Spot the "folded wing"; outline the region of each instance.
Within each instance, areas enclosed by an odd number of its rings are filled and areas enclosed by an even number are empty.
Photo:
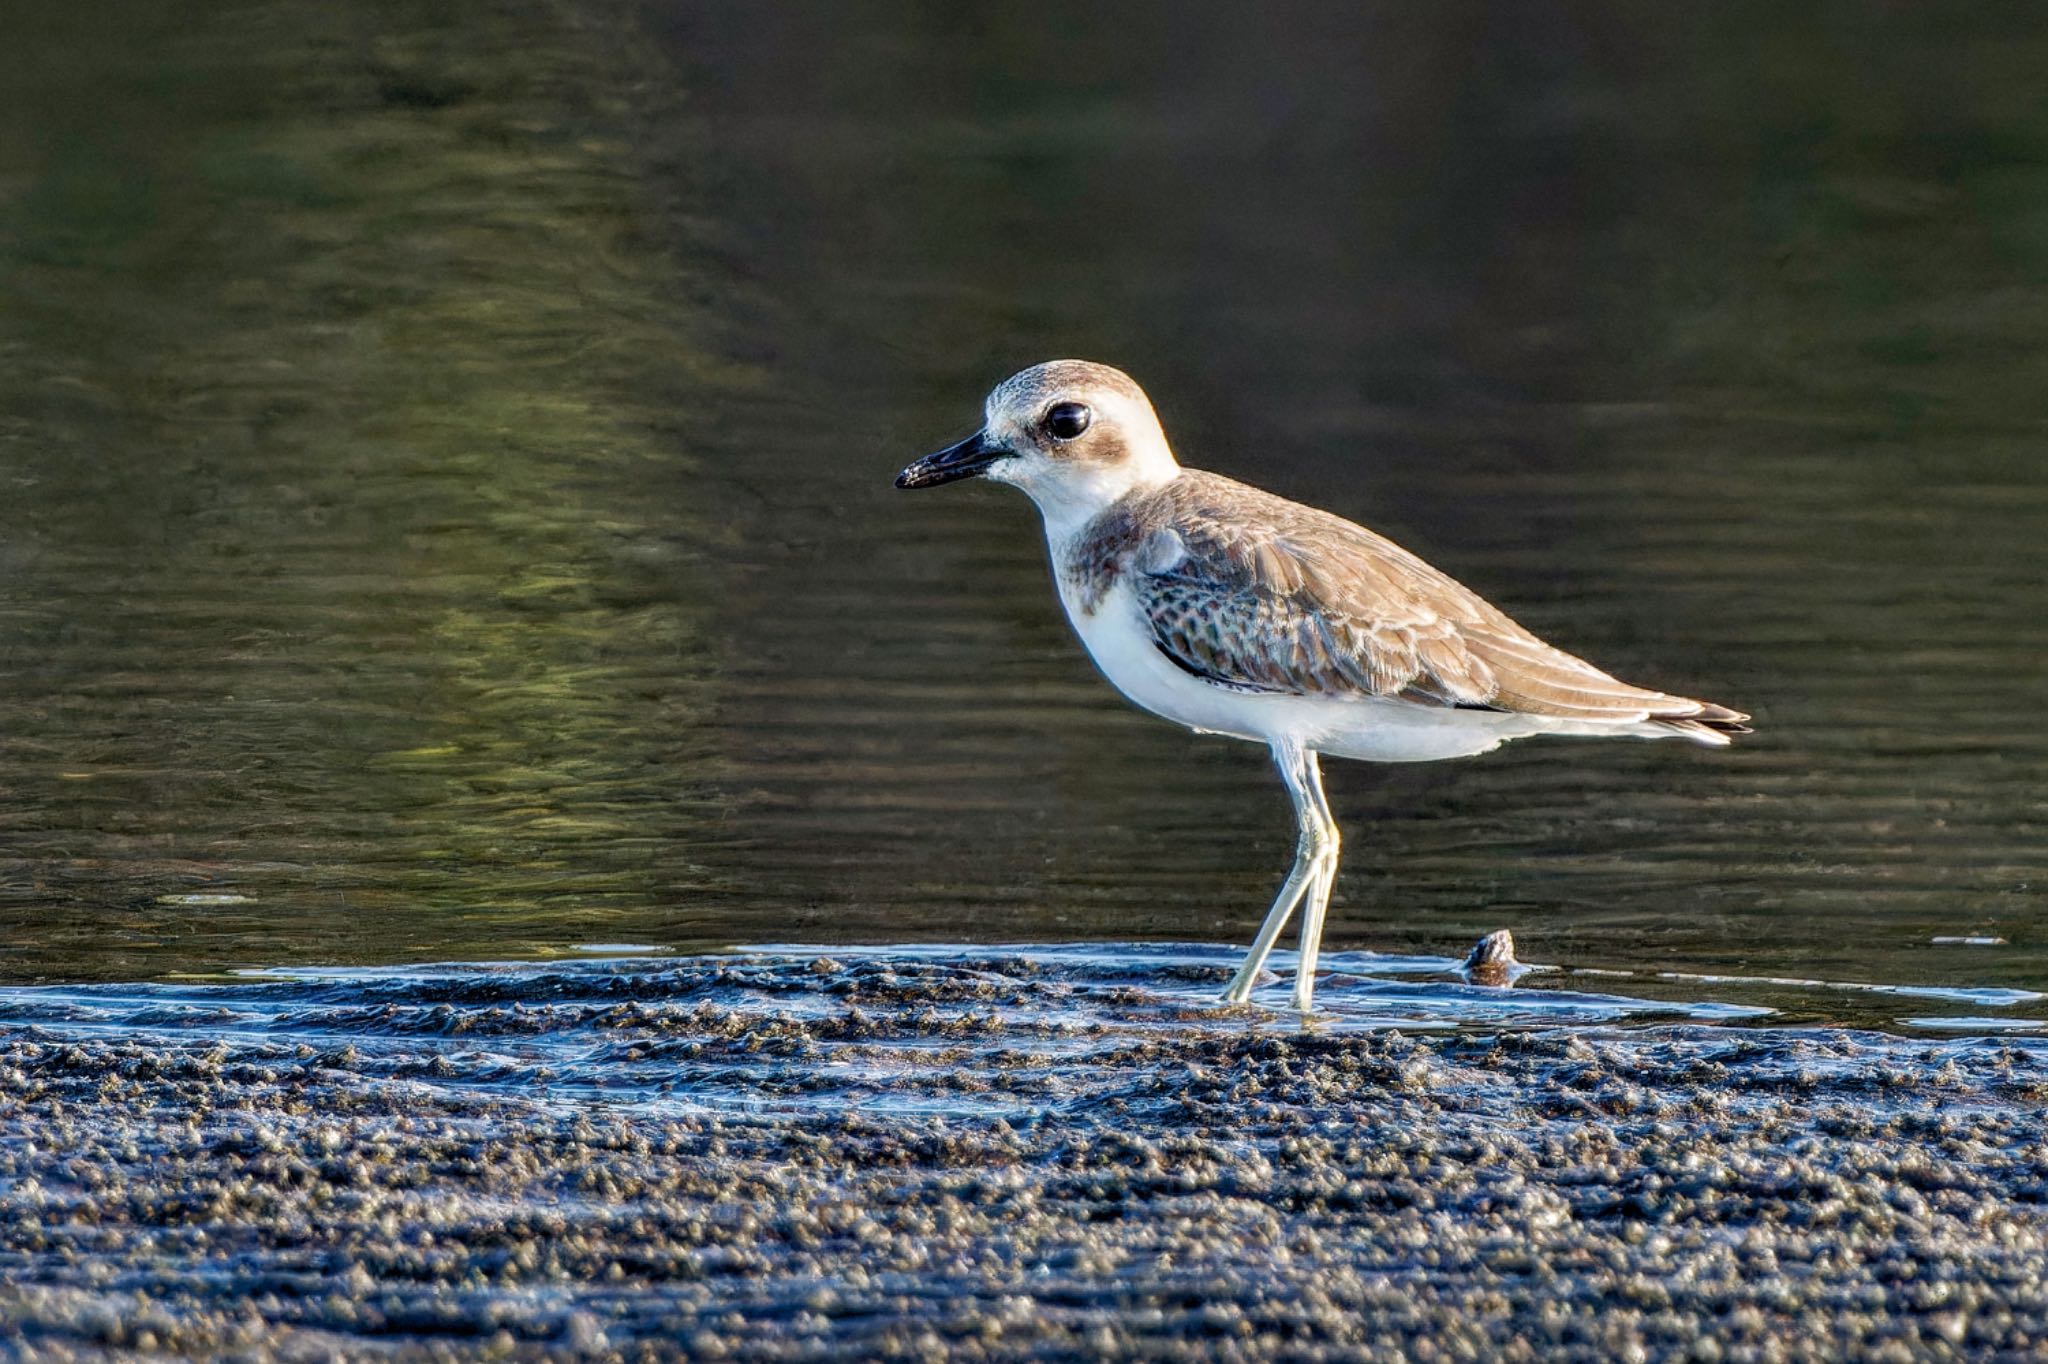
[[[1537,638],[1476,594],[1400,547],[1348,521],[1216,476],[1189,472],[1161,494],[1131,560],[1132,582],[1157,646],[1176,664],[1213,684],[1241,691],[1312,696],[1393,698],[1419,705],[1487,709],[1620,726],[1646,723],[1708,743],[1725,743],[1747,717],[1725,707],[1632,686]]]

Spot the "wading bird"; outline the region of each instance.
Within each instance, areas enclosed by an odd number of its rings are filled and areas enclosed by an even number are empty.
[[[1122,372],[1101,364],[1061,359],[1029,368],[1000,383],[986,399],[982,429],[902,470],[897,488],[923,488],[978,476],[1021,488],[1041,511],[1060,599],[1084,646],[1107,679],[1133,703],[1188,728],[1266,744],[1292,799],[1299,833],[1292,866],[1224,999],[1244,1003],[1292,912],[1304,905],[1292,1005],[1311,1009],[1316,957],[1339,857],[1339,832],[1321,787],[1320,755],[1384,762],[1431,761],[1484,753],[1509,740],[1538,735],[1683,739],[1724,747],[1750,717],[1726,707],[1632,686],[1539,639],[1469,589],[1402,548],[1354,523],[1222,476],[1179,466],[1144,390]]]

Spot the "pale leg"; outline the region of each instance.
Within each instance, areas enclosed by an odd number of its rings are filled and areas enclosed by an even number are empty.
[[[1322,920],[1333,879],[1334,868],[1322,862],[1304,897],[1298,948],[1298,960],[1291,1007],[1305,1013],[1311,1011],[1318,949]]]
[[[1293,1007],[1304,1013],[1311,1011],[1319,946],[1337,869],[1340,851],[1340,834],[1322,789],[1317,755],[1312,752],[1307,755],[1307,769],[1315,814],[1323,836],[1318,846],[1316,871],[1306,892],[1303,909]]]
[[[1336,829],[1323,798],[1316,755],[1291,742],[1274,744],[1273,757],[1294,804],[1299,836],[1294,862],[1242,965],[1224,992],[1226,1003],[1245,1003],[1281,931],[1304,896],[1315,890],[1320,876],[1324,879],[1320,902],[1326,904],[1328,891],[1325,869],[1333,876],[1336,859]],[[1315,936],[1321,934],[1319,913]],[[1306,922],[1303,941],[1309,941]]]

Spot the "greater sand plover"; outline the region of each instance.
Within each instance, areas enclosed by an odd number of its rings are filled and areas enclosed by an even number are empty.
[[[1300,835],[1293,864],[1225,998],[1245,1002],[1288,918],[1304,903],[1293,1005],[1311,1008],[1316,955],[1339,856],[1339,833],[1322,790],[1319,755],[1385,762],[1428,761],[1474,755],[1532,734],[1673,739],[1724,747],[1750,717],[1724,706],[1632,686],[1539,639],[1475,593],[1392,542],[1354,523],[1219,475],[1179,466],[1144,391],[1122,371],[1095,363],[1067,360],[1042,363],[1006,379],[987,396],[981,431],[902,470],[895,486],[911,490],[978,476],[1020,487],[1042,513],[1057,589],[1069,619],[1103,675],[1134,703],[1182,726],[1268,745],[1292,799]]]

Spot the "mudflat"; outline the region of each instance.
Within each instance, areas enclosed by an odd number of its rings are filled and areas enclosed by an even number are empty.
[[[1227,972],[1227,954],[1161,954],[1118,969],[1114,954],[988,951],[823,956],[792,951],[664,960],[356,971],[217,984],[16,989],[0,994],[0,1334],[9,1352],[58,1360],[132,1348],[235,1357],[851,1357],[2022,1358],[2048,1344],[2048,1048],[2039,1037],[1928,1042],[1872,1032],[1649,1022],[1525,1030],[1507,1023],[1415,1032],[1341,1012],[1321,1024],[1203,1004]],[[1423,982],[1437,1008],[1535,993]]]

